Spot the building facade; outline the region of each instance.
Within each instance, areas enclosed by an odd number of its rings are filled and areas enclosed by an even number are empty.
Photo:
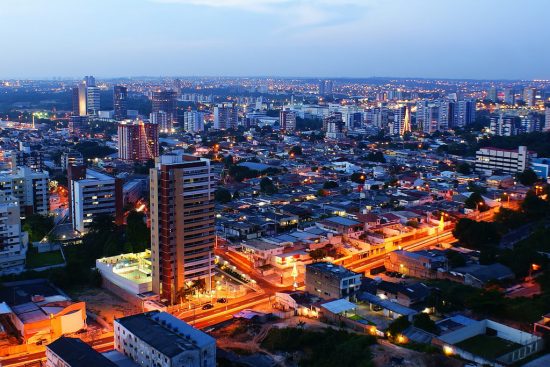
[[[47,215],[49,207],[49,192],[48,188],[49,178],[49,173],[46,171],[35,171],[28,167],[17,167],[16,172],[0,175],[0,191],[15,197],[20,208],[20,216],[23,218],[28,215],[35,214]]]
[[[512,174],[522,172],[529,167],[530,159],[531,157],[535,157],[536,155],[528,151],[526,146],[519,146],[517,150],[512,150],[489,147],[479,149],[476,153],[476,157],[475,170],[479,172],[482,171],[499,171]]]
[[[194,367],[216,367],[216,342],[214,338],[166,312],[153,311],[121,318],[114,321],[114,348],[118,351],[131,359],[140,366],[157,367],[175,367],[179,366]]]
[[[158,136],[159,125],[151,122],[137,121],[125,121],[118,124],[118,151],[119,159],[132,162],[144,162],[153,159],[159,155]]]
[[[72,221],[73,229],[81,233],[86,233],[89,229],[91,224],[96,217],[100,215],[107,215],[112,216],[117,223],[122,224],[123,206],[122,181],[97,171],[88,169],[84,166],[71,166],[68,168],[69,198],[70,215]]]
[[[168,303],[176,303],[177,293],[184,287],[186,282],[205,278],[208,290],[210,290],[210,276],[213,264],[213,254],[215,234],[214,188],[211,169],[209,160],[177,152],[160,156],[156,161],[155,167],[150,170],[150,202],[152,269],[153,277],[153,291]]]
[[[0,227],[0,275],[19,273],[23,271],[25,267],[25,262],[28,245],[28,237],[26,232],[21,233],[21,223],[19,206],[16,198],[10,195],[0,192],[0,223],[3,223]]]
[[[306,266],[306,270],[305,283],[307,292],[324,299],[336,299],[352,297],[359,288],[361,283],[362,274],[356,273],[341,266],[323,262],[310,264]]]
[[[128,117],[127,98],[127,88],[123,86],[114,86],[113,99],[114,119],[119,120],[123,120]]]

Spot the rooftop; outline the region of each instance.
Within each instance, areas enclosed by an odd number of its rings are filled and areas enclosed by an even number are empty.
[[[324,273],[325,275],[329,275],[340,279],[347,278],[355,276],[360,276],[360,274],[352,271],[342,266],[326,262],[320,262],[316,263],[310,264],[306,266],[307,270],[314,269]]]
[[[90,346],[81,340],[77,338],[61,337],[47,346],[50,350],[65,361],[70,366],[83,366],[106,367],[116,367],[117,365],[95,350]]]
[[[156,311],[143,313],[114,320],[146,343],[168,357],[174,357],[187,350],[191,350],[204,347],[210,344],[215,344],[215,339],[203,332],[167,313]]]

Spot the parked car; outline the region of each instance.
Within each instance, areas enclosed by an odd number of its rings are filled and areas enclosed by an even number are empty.
[[[218,298],[217,301],[219,303],[226,303],[229,301],[225,298]]]
[[[210,304],[206,304],[201,308],[204,310],[208,310],[213,308],[215,306],[213,305],[209,303]]]

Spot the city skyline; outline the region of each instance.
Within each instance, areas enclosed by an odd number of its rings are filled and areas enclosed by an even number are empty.
[[[0,26],[0,31],[11,36],[5,41],[4,52],[11,57],[4,59],[1,78],[42,78],[56,76],[70,77],[90,73],[102,78],[148,75],[274,76],[327,77],[333,78],[392,77],[458,79],[550,79],[550,74],[544,67],[550,59],[550,52],[540,47],[539,39],[544,39],[548,32],[541,26],[548,4],[537,0],[530,1],[530,7],[511,1],[461,2],[459,6],[430,0],[405,1],[399,0],[390,2],[350,0],[341,1],[279,0],[248,1],[244,0],[122,0],[115,4],[105,1],[78,3],[58,0],[45,4],[35,0],[20,2],[7,0],[0,11],[4,20]],[[22,20],[33,26],[22,27]]]

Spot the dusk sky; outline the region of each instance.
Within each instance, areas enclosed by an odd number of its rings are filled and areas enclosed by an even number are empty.
[[[0,31],[2,35],[2,53],[0,59],[0,77],[79,77],[92,74],[98,77],[133,76],[168,76],[227,75],[234,76],[365,77],[376,76],[496,79],[550,79],[550,48],[546,46],[550,33],[546,18],[550,12],[550,1],[543,0],[310,0],[10,0],[0,0]]]

